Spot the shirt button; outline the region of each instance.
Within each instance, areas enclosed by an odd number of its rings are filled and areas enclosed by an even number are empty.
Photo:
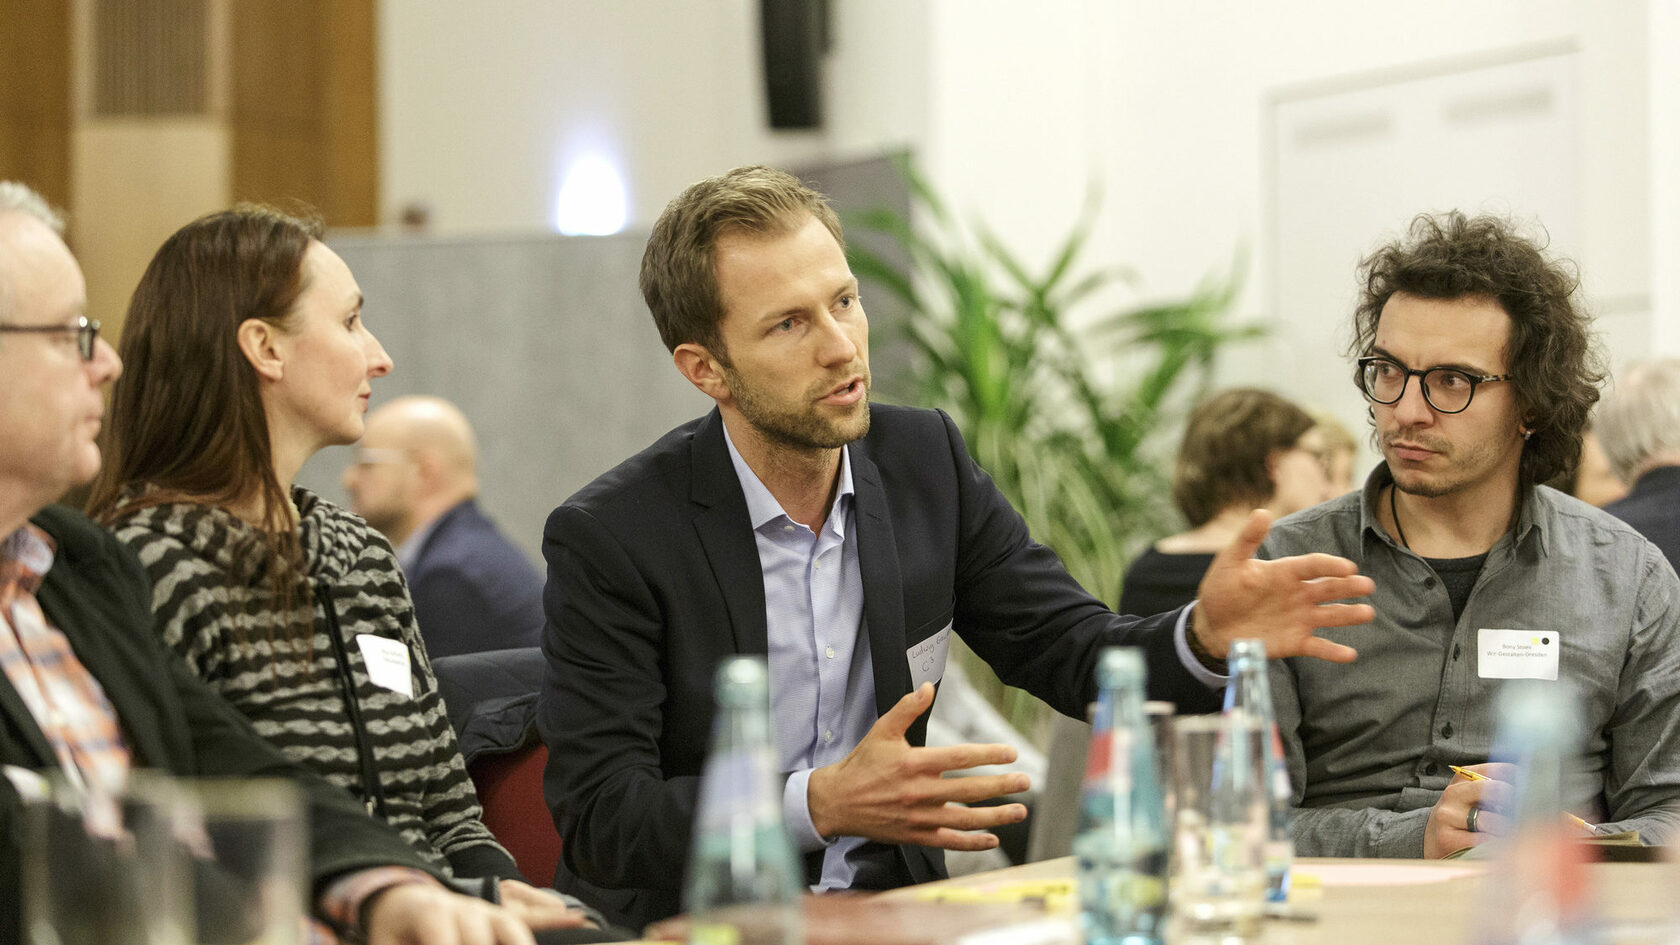
[[[1423,586],[1427,589],[1431,589],[1435,586],[1436,580],[1432,575],[1424,579]]]
[[[833,647],[829,645],[825,651],[827,658],[831,660],[835,658],[835,651]]]
[[[1433,776],[1437,774],[1439,770],[1439,766],[1434,762],[1429,762],[1424,769],[1424,773],[1427,775]]]
[[[1441,736],[1444,738],[1451,738],[1453,733],[1453,727],[1449,722],[1442,727]]]
[[[825,744],[831,743],[833,740],[833,734],[831,730],[825,730],[823,736]]]
[[[795,527],[790,524],[783,526],[784,532],[790,532],[794,531]]]

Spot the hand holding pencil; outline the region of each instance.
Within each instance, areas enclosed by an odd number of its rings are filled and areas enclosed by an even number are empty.
[[[1564,810],[1563,815],[1591,836],[1601,836],[1604,832],[1600,825],[1593,824],[1574,814]],[[1456,765],[1449,765],[1450,769],[1456,774],[1472,781],[1492,781],[1487,776],[1469,768]],[[1479,815],[1479,810],[1472,813],[1468,820],[1468,826],[1471,832],[1475,832]]]

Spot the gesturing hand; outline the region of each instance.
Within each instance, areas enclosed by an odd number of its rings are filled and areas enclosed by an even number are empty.
[[[1272,518],[1266,510],[1255,509],[1239,535],[1217,555],[1201,583],[1191,630],[1209,653],[1222,657],[1234,639],[1255,638],[1264,641],[1268,657],[1311,656],[1333,662],[1352,662],[1358,654],[1353,648],[1314,635],[1316,629],[1367,623],[1374,619],[1374,610],[1367,604],[1329,603],[1368,594],[1375,588],[1370,578],[1359,575],[1355,564],[1343,558],[1320,553],[1264,561],[1252,557],[1267,534]]]
[[[944,778],[944,772],[1015,761],[1015,749],[1001,744],[968,744],[936,748],[910,746],[904,737],[907,730],[933,703],[934,686],[926,683],[902,698],[876,722],[864,739],[840,762],[815,770],[808,781],[807,800],[813,824],[822,836],[860,836],[887,843],[906,843],[957,850],[984,850],[997,846],[997,838],[983,830],[1023,820],[1027,811],[1021,803],[975,808],[959,806],[1028,789],[1028,776],[1015,774]]]

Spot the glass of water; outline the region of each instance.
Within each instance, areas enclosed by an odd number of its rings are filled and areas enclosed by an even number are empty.
[[[1178,717],[1173,726],[1172,778],[1176,815],[1169,895],[1171,940],[1201,943],[1232,943],[1254,941],[1259,935],[1266,887],[1264,865],[1269,814],[1263,730],[1257,723],[1240,715]]]

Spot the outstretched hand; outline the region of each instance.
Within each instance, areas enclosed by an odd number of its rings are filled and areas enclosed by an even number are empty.
[[[1030,782],[1025,774],[984,775],[944,778],[944,772],[1015,761],[1015,748],[999,744],[968,744],[936,748],[911,746],[905,739],[906,730],[933,704],[934,686],[927,682],[900,700],[876,722],[864,739],[840,762],[813,771],[807,785],[807,801],[813,825],[822,836],[860,836],[886,843],[904,843],[958,850],[985,850],[997,846],[997,838],[985,830],[1023,820],[1027,811],[1021,803],[974,808],[961,806],[1028,789]]]
[[[1315,635],[1319,628],[1363,624],[1374,620],[1374,609],[1367,604],[1331,603],[1368,594],[1375,588],[1370,578],[1358,574],[1354,562],[1322,552],[1267,561],[1253,557],[1267,533],[1273,516],[1256,508],[1238,536],[1215,557],[1200,586],[1191,630],[1209,653],[1223,658],[1234,639],[1252,638],[1264,641],[1268,657],[1310,656],[1333,662],[1350,663],[1358,656],[1353,648]]]

